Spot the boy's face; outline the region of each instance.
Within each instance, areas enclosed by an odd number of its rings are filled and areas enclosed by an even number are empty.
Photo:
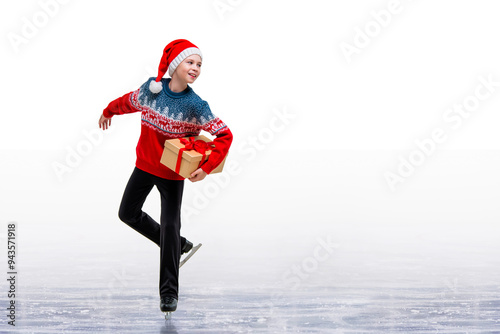
[[[202,61],[201,57],[198,55],[192,55],[183,60],[185,61],[180,63],[173,74],[172,79],[179,80],[183,82],[192,84],[198,77],[201,73],[201,69]]]

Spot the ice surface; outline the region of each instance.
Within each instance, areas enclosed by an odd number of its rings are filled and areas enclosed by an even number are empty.
[[[206,233],[203,248],[182,268],[179,307],[167,323],[159,309],[157,286],[158,248],[148,242],[127,227],[118,224],[102,226],[98,235],[83,230],[73,243],[58,237],[59,242],[37,242],[35,237],[42,227],[24,225],[20,233],[24,233],[19,284],[17,331],[24,333],[337,333],[392,333],[484,333],[500,331],[499,262],[500,248],[492,238],[482,238],[480,243],[473,241],[473,235],[464,243],[463,228],[445,236],[437,230],[429,228],[416,239],[405,229],[387,226],[377,233],[365,225],[366,235],[345,226],[339,227],[331,245],[332,254],[317,251],[326,237],[314,228],[303,236],[304,242],[298,249],[293,231],[262,237],[257,230],[246,230],[246,239],[235,240]],[[74,234],[73,227],[58,226],[58,236]],[[199,226],[200,235],[208,232],[211,227]],[[385,237],[388,228],[400,238]],[[237,229],[225,226],[229,234]],[[262,247],[255,247],[255,239],[262,243]],[[293,275],[293,267],[302,269]],[[221,247],[233,250],[226,253]],[[492,235],[498,229],[490,229]]]
[[[411,289],[345,288],[319,287],[304,293],[294,293],[272,298],[273,290],[257,291],[230,288],[210,289],[185,288],[178,309],[171,320],[166,322],[157,307],[158,300],[146,289],[132,289],[111,295],[91,306],[88,300],[89,294],[100,294],[99,290],[91,289],[70,291],[66,289],[50,290],[31,295],[26,301],[17,327],[24,333],[34,332],[47,333],[202,333],[285,333],[289,332],[320,333],[401,332],[440,333],[491,332],[498,331],[499,303],[497,296],[499,290],[483,288],[459,293],[447,293],[440,289]]]

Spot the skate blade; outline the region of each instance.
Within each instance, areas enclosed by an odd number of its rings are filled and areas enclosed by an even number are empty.
[[[202,245],[201,243],[193,247],[186,257],[180,262],[179,267],[179,268],[183,266],[199,249]]]
[[[172,312],[164,312],[165,314],[165,319],[166,321],[171,319],[172,317]]]

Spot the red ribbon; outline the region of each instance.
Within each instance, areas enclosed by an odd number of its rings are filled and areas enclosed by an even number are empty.
[[[199,167],[205,160],[206,155],[206,151],[213,150],[213,142],[206,142],[202,140],[194,140],[194,137],[189,137],[188,139],[182,138],[180,140],[181,143],[185,145],[184,148],[180,148],[179,151],[176,166],[175,172],[178,174],[180,170],[181,160],[182,162],[182,156],[184,151],[189,151],[193,150],[201,154],[202,154],[202,158],[198,166]]]

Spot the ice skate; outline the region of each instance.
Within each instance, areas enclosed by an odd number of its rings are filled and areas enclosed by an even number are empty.
[[[181,243],[182,247],[181,250],[181,255],[182,255],[189,252],[193,247],[193,243],[192,243],[188,240],[184,238],[181,238]],[[182,243],[182,242],[184,242],[183,246]]]
[[[193,247],[193,244],[188,241],[186,241],[186,245],[183,247],[182,254],[188,254],[180,261],[179,268],[180,268],[193,256],[202,245],[201,243]],[[190,245],[190,246],[187,245],[191,244]]]
[[[172,297],[164,297],[166,298],[161,298],[160,303],[160,308],[163,313],[165,313],[165,320],[167,320],[171,319],[172,313],[176,310],[177,306],[177,299],[176,299]]]

